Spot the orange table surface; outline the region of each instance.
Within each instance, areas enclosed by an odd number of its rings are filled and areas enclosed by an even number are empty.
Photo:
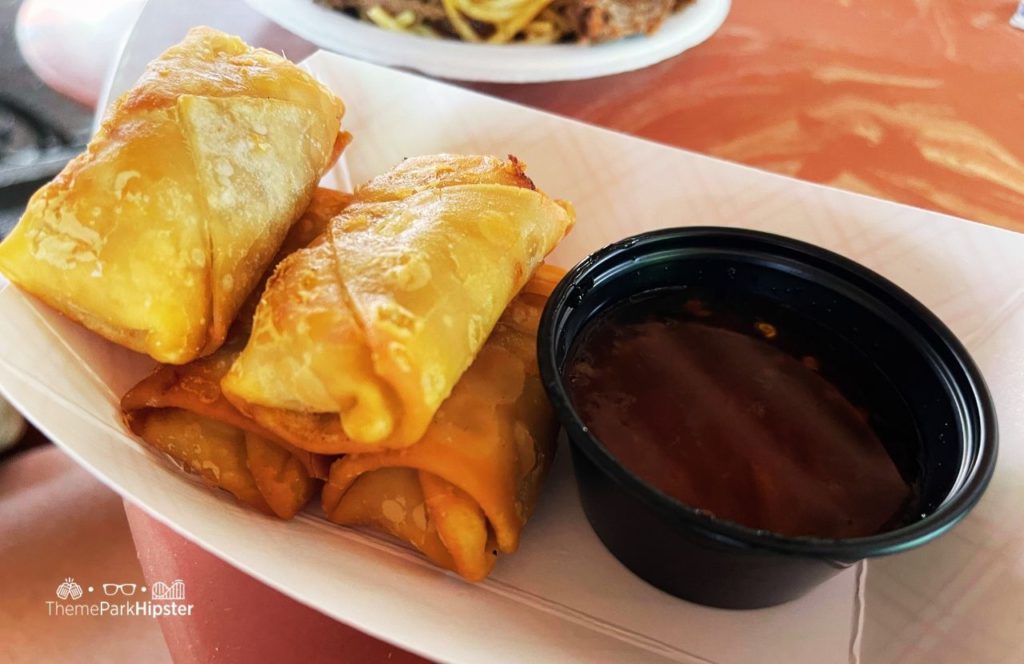
[[[788,175],[1017,230],[1024,230],[1024,134],[1020,125],[1024,102],[1024,32],[1009,26],[1016,1],[954,0],[736,0],[723,28],[707,42],[675,58],[642,71],[585,81],[515,86],[478,83],[475,89],[623,132]]]

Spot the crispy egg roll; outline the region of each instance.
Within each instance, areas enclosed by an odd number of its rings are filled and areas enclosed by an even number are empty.
[[[520,295],[512,301],[474,361],[437,412],[424,436],[414,445],[401,449],[346,455],[333,462],[321,499],[327,518],[339,524],[370,526],[412,543],[437,565],[453,570],[469,580],[481,580],[489,574],[499,552],[512,553],[517,549],[522,529],[536,504],[541,484],[553,457],[558,425],[542,387],[537,366],[535,345],[538,321],[548,294],[563,272],[544,266]]]
[[[285,237],[277,253],[270,263],[271,268],[267,270],[241,307],[237,318],[231,330],[231,334],[239,334],[247,339],[251,331],[252,320],[264,289],[276,266],[291,254],[307,247],[324,233],[333,218],[349,205],[353,199],[352,194],[346,193],[323,187],[317,187],[305,211],[291,227]]]
[[[575,221],[571,206],[537,191],[518,160],[480,156],[438,155],[410,159],[355,191],[355,201],[332,222],[330,230],[307,249],[291,256],[277,268],[256,311],[251,339],[223,383],[224,392],[236,406],[292,444],[317,453],[337,454],[407,447],[420,439],[440,406],[484,344],[506,306]]]
[[[229,491],[241,502],[265,513],[289,519],[310,501],[317,488],[317,478],[325,478],[326,460],[322,457],[292,447],[238,412],[220,393],[219,382],[240,350],[243,338],[230,340],[213,354],[184,365],[164,365],[129,391],[122,400],[121,406],[129,428],[149,445],[173,458],[208,484]]]
[[[113,104],[87,149],[32,197],[20,222],[0,247],[0,270],[15,284],[108,339],[167,363],[182,364],[218,349],[241,306],[268,267],[289,228],[307,206],[317,183],[349,138],[339,130],[344,107],[340,99],[300,68],[270,51],[251,48],[238,39],[207,28],[197,28],[151,63],[138,83]]]
[[[182,366],[163,365],[123,396],[121,406],[128,427],[152,447],[165,453],[210,484],[232,493],[239,501],[265,513],[285,519],[291,518],[314,496],[320,481],[326,477],[328,462],[326,458],[293,447],[240,413],[223,396],[219,384],[246,341],[258,293],[254,294],[244,306],[227,342],[212,354]],[[277,260],[305,246],[323,232],[331,218],[348,204],[350,196],[326,189],[317,189],[304,215],[290,229],[279,250]]]

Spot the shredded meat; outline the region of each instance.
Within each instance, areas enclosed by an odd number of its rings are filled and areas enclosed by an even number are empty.
[[[576,27],[576,31],[581,40],[594,41],[607,41],[637,34],[649,34],[655,31],[670,14],[688,0],[576,0],[569,8],[570,18]]]

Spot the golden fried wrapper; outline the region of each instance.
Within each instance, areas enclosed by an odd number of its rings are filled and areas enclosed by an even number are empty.
[[[364,452],[412,445],[422,437],[436,412],[484,344],[505,307],[575,221],[571,207],[536,190],[518,161],[476,156],[440,155],[411,159],[355,191],[355,202],[333,221],[329,232],[307,249],[291,256],[278,267],[258,305],[250,341],[223,383],[225,393],[240,409],[295,446],[321,453]]]
[[[139,83],[114,104],[86,150],[32,197],[20,222],[0,247],[0,271],[17,285],[110,340],[168,363],[182,364],[219,348],[240,308],[270,264],[286,233],[308,204],[317,182],[349,138],[338,129],[345,108],[339,99],[307,73],[281,57],[208,28],[198,28],[150,64]]]
[[[328,459],[293,447],[239,412],[223,396],[219,384],[244,345],[258,293],[254,293],[237,322],[228,341],[214,353],[181,366],[163,365],[123,396],[121,407],[129,427],[147,443],[170,456],[212,485],[229,491],[240,501],[266,513],[288,519],[309,502],[328,469]],[[276,260],[306,245],[323,232],[332,217],[344,208],[351,196],[326,189],[317,189],[307,210],[287,233]]]
[[[333,218],[351,203],[353,198],[351,194],[339,192],[328,188],[318,187],[314,191],[311,201],[302,215],[289,229],[276,255],[270,263],[271,269],[266,272],[241,307],[232,332],[243,335],[248,339],[254,314],[266,285],[276,266],[291,254],[308,246],[325,232]]]
[[[221,394],[219,383],[241,349],[243,337],[231,340],[213,354],[182,366],[164,365],[129,391],[122,400],[121,406],[130,429],[150,445],[172,457],[209,484],[229,491],[240,501],[265,513],[289,519],[310,501],[317,488],[317,479],[326,477],[327,458],[294,448],[237,411]]]
[[[321,499],[328,519],[341,524],[371,526],[412,543],[438,565],[453,570],[469,580],[480,580],[488,575],[499,552],[510,553],[517,549],[522,530],[537,501],[540,487],[552,460],[558,426],[541,384],[535,350],[537,325],[546,297],[563,272],[553,268],[542,268],[523,293],[512,301],[474,361],[437,412],[424,436],[411,447],[347,455],[333,462]]]
[[[333,521],[350,526],[362,526],[374,528],[410,543],[425,554],[432,562],[445,569],[454,569],[454,560],[437,533],[435,521],[427,519],[427,508],[420,480],[421,473],[411,468],[390,467],[367,472],[355,479],[345,492],[345,499],[337,503],[330,516]]]

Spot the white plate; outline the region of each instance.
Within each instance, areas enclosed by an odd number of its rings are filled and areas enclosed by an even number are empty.
[[[125,433],[117,407],[118,398],[153,362],[95,337],[12,287],[0,292],[0,390],[66,451],[102,480],[187,537],[251,575],[327,615],[435,660],[462,662],[773,662],[829,664],[856,661],[863,599],[859,564],[791,604],[759,611],[733,612],[702,608],[663,594],[633,576],[607,552],[585,522],[564,448],[560,451],[536,512],[524,532],[520,552],[500,559],[489,580],[472,585],[431,566],[419,555],[384,538],[327,524],[313,511],[285,523],[242,508],[221,492],[210,491],[181,475]],[[540,188],[577,205],[578,225],[551,258],[565,267],[612,240],[653,228],[688,224],[742,226],[786,234],[840,252],[884,274],[928,305],[960,335],[985,374],[1003,421],[1000,463],[985,501],[951,534],[977,532],[1021,543],[1018,491],[1024,476],[1024,418],[1011,415],[1024,412],[1024,271],[1022,235],[766,173],[598,129],[415,76],[321,52],[306,62],[309,70],[346,100],[345,126],[356,138],[346,151],[347,167],[354,183],[382,173],[406,156],[442,152],[512,153],[523,159]],[[949,569],[940,544],[922,548],[915,557],[916,574],[926,577]],[[1024,552],[1006,545],[1007,563],[992,570],[1001,581]],[[335,171],[326,183],[338,185],[345,173]],[[1016,606],[1009,595],[998,606]]]
[[[434,76],[457,80],[520,83],[581,79],[609,75],[647,67],[676,55],[706,40],[720,27],[729,12],[730,0],[696,0],[666,21],[659,31],[650,36],[638,36],[612,42],[588,46],[573,44],[541,45],[487,45],[421,37],[388,31],[317,4],[312,0],[247,0],[248,4],[285,28],[323,48],[379,64],[409,68]]]

